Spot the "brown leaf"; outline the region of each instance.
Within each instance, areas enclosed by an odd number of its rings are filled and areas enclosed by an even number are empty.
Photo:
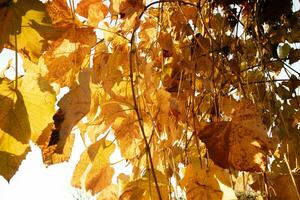
[[[270,182],[271,191],[271,195],[274,199],[279,200],[291,200],[298,199],[297,193],[295,189],[294,185],[290,176],[291,175],[272,175],[268,177],[268,179]],[[299,191],[300,181],[300,176],[296,174],[293,174],[296,184]]]
[[[72,12],[70,8],[67,4],[66,0],[51,0],[53,1],[48,1],[46,4],[46,8],[49,15],[51,19],[53,24],[58,27],[60,27],[69,26],[72,22],[73,24],[73,16]]]
[[[46,128],[38,139],[36,143],[38,144],[42,152],[43,161],[45,165],[50,165],[60,163],[66,161],[68,161],[71,155],[74,142],[75,138],[74,135],[69,135],[67,139],[64,147],[62,153],[57,153],[57,144],[59,140],[59,130],[56,130],[54,124],[50,123],[47,128]]]
[[[229,143],[230,129],[229,127],[231,126],[230,122],[216,122],[204,127],[204,129],[200,130],[199,135],[200,139],[205,143],[209,153],[209,157],[214,161],[214,163],[224,168],[229,168],[228,155],[229,157]]]
[[[143,4],[143,0],[111,0],[110,3],[109,11],[111,14],[112,15],[116,15],[120,14],[120,17],[123,18],[128,16],[136,12],[140,11],[144,8]]]
[[[66,140],[70,133],[72,129],[79,121],[81,119],[89,112],[91,100],[90,91],[90,73],[87,69],[86,71],[82,71],[79,75],[79,85],[71,89],[58,103],[58,105],[64,114],[64,119],[60,127],[59,132],[59,140],[57,144],[58,145],[56,151],[58,153],[62,153]]]
[[[89,63],[89,57],[91,48],[96,42],[96,36],[92,28],[85,28],[71,27],[58,39],[51,44],[51,48],[43,55],[43,63],[47,66],[48,72],[46,78],[51,82],[55,82],[63,86],[73,86],[77,75],[81,68],[87,68]]]
[[[207,126],[201,131],[199,133],[199,138],[206,143],[210,156],[215,163],[224,168],[232,167],[237,170],[254,172],[257,171],[264,171],[266,167],[266,156],[271,148],[270,140],[267,136],[267,131],[263,124],[260,116],[254,104],[244,101],[240,101],[233,114],[231,122],[223,122],[213,123]]]

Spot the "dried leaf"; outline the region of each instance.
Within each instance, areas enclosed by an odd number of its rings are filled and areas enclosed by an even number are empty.
[[[109,159],[110,156],[116,147],[110,141],[106,141],[105,138],[98,141],[87,148],[82,154],[73,174],[72,181],[72,185],[75,187],[81,187],[83,182],[85,189],[93,191],[92,192],[93,195],[101,191],[109,185],[111,184],[111,180],[114,173],[114,169],[110,166]]]
[[[76,79],[76,76],[80,70],[89,67],[89,59],[91,48],[96,42],[96,36],[92,28],[77,28],[71,27],[57,40],[52,43],[50,48],[43,56],[43,63],[47,66],[48,72],[46,78],[51,82],[55,82],[63,86],[73,86]]]
[[[65,0],[53,0],[47,2],[46,7],[48,13],[51,19],[53,24],[57,27],[64,27],[68,26],[73,23],[74,20],[72,12],[70,8],[67,4],[67,1]]]
[[[240,101],[233,114],[231,122],[225,122],[213,123],[205,127],[199,134],[200,139],[206,143],[210,156],[215,163],[224,168],[232,167],[237,170],[254,172],[257,171],[264,171],[266,167],[266,156],[271,149],[270,140],[267,136],[267,131],[263,124],[260,116],[254,105],[248,102]]]
[[[84,0],[80,1],[77,7],[76,12],[81,15],[87,18],[88,18],[88,22],[91,26],[96,27],[98,27],[98,23],[102,20],[104,19],[108,12],[108,8],[102,2],[98,0]]]
[[[90,73],[87,69],[86,71],[82,71],[79,75],[79,85],[73,88],[58,102],[58,106],[64,114],[64,119],[59,130],[59,140],[57,144],[58,145],[56,151],[58,153],[62,153],[67,139],[72,129],[79,121],[81,119],[89,112],[91,100],[90,91]]]

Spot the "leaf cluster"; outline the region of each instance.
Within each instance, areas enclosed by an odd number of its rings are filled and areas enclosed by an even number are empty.
[[[299,199],[297,172],[299,168],[300,143],[299,130],[299,73],[294,67],[300,56],[297,44],[300,40],[300,13],[292,11],[292,1],[268,0],[161,0],[157,1],[129,0],[82,0],[76,5],[74,1],[54,0],[43,3],[38,0],[0,0],[0,51],[4,48],[11,48],[23,57],[25,76],[19,76],[17,65],[15,80],[10,80],[4,76],[0,76],[0,175],[10,180],[30,149],[29,140],[40,146],[45,164],[49,165],[69,160],[74,140],[74,130],[77,128],[86,147],[73,174],[72,185],[90,191],[99,199],[210,199],[286,199]],[[132,169],[131,175],[119,174],[117,183],[112,182],[115,171],[110,159],[117,150]],[[67,86],[70,91],[57,102],[58,91]],[[283,191],[278,185],[280,181],[285,182],[289,189]],[[56,102],[59,109],[55,111]]]

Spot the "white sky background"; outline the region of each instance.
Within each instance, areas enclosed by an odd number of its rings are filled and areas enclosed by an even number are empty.
[[[81,153],[85,148],[78,133],[76,133],[74,148],[69,162],[53,165],[46,168],[43,163],[41,153],[38,147],[32,144],[32,152],[28,153],[27,157],[22,163],[19,170],[9,183],[2,177],[0,175],[0,200],[21,200],[19,199],[28,200],[72,200],[77,199],[72,196],[78,196],[78,193],[71,187],[70,182],[74,168],[79,160]],[[9,59],[13,58],[12,65],[14,66],[14,52],[10,50],[4,49],[0,54],[0,72],[7,64]],[[129,173],[131,169],[125,166],[125,162],[122,162],[116,167],[118,172],[124,172]],[[120,158],[120,154],[118,153],[111,156],[111,162],[117,162]],[[9,78],[14,79],[14,67],[11,68],[6,74]],[[294,4],[294,10],[298,10],[300,7],[299,0],[293,0]],[[299,63],[292,66],[299,72],[300,70],[300,65]],[[19,75],[24,74],[24,70],[19,67]],[[18,66],[22,66],[21,58],[20,57]],[[62,93],[66,93],[65,89]],[[116,177],[113,178],[116,182]],[[61,93],[60,97],[64,95]],[[86,198],[91,200],[93,198]],[[85,195],[84,191],[82,194]]]

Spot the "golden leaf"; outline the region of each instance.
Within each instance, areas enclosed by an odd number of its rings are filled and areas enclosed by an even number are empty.
[[[118,200],[119,194],[118,196],[119,190],[118,185],[109,185],[100,192],[97,198],[97,200],[108,200],[106,199],[113,200]]]
[[[106,92],[111,96],[115,96],[114,92],[112,90],[115,84],[121,83],[123,75],[122,71],[128,70],[127,69],[129,64],[128,63],[128,51],[126,47],[120,46],[116,49],[115,49],[113,53],[108,53],[107,54],[105,46],[104,48],[100,46],[96,49],[94,60],[93,72],[94,70],[95,76],[94,81],[97,82],[102,82],[103,87]]]
[[[222,169],[216,166],[211,163],[208,164],[208,167],[205,166],[205,163],[202,167],[196,163],[192,163],[187,166],[184,170],[184,177],[182,181],[181,180],[181,185],[186,188],[186,194],[188,200],[222,200],[220,199],[227,200],[232,200],[237,199],[233,191],[230,187],[230,178],[229,173],[227,173]]]
[[[126,17],[136,12],[137,12],[141,11],[144,7],[143,4],[143,0],[138,0],[132,1],[134,0],[112,0],[110,3],[109,11],[111,14],[112,15],[116,15],[120,14],[122,19],[123,18]]]
[[[12,2],[8,5],[0,8],[0,52],[3,48],[3,45],[7,45],[14,48],[28,56],[32,61],[36,62],[45,49],[47,40],[51,38],[56,36],[56,31],[51,26],[51,21],[49,17],[46,12],[44,4],[37,0],[21,0],[17,1],[9,1]],[[17,42],[17,48],[15,45]]]
[[[91,100],[90,91],[90,73],[87,69],[79,74],[79,84],[70,90],[58,103],[59,107],[64,114],[64,119],[59,130],[59,140],[57,144],[58,145],[56,151],[58,153],[62,153],[67,139],[72,129],[79,121],[81,119],[89,112]]]
[[[83,0],[81,1],[80,1],[77,7],[76,12],[80,15],[84,16],[84,17],[88,18],[88,22],[91,26],[96,27],[98,27],[98,23],[102,20],[104,19],[108,12],[108,8],[102,2],[98,0]]]
[[[51,48],[43,56],[43,63],[47,66],[48,72],[46,78],[51,82],[55,82],[63,86],[73,86],[77,75],[81,68],[87,68],[89,63],[89,57],[92,44],[93,46],[96,42],[96,36],[92,28],[77,28],[71,27],[62,37],[55,41],[51,44]]]
[[[58,27],[63,27],[68,26],[73,23],[74,19],[73,17],[74,17],[70,8],[67,4],[66,0],[53,0],[47,2],[46,7],[48,13],[51,19],[53,24]]]
[[[44,164],[49,165],[60,163],[66,161],[68,161],[70,157],[72,152],[72,148],[74,143],[75,137],[74,135],[70,134],[66,140],[66,142],[62,153],[57,153],[57,144],[59,140],[59,130],[56,130],[52,123],[50,123],[47,128],[46,128],[38,139],[36,143],[38,144],[42,152],[42,156]]]
[[[154,180],[153,181],[153,176],[148,172],[146,172],[143,176],[143,177],[138,179],[134,181],[127,182],[126,186],[124,187],[121,195],[119,199],[122,200],[127,200],[132,199],[136,200],[153,199],[159,199]],[[169,193],[169,189],[168,185],[167,178],[165,175],[158,171],[155,171],[157,178],[157,180],[159,187],[162,199],[168,199]]]
[[[161,90],[158,90],[156,95],[158,108],[158,113],[159,111],[158,118],[158,128],[161,130],[163,130],[164,126],[168,124],[169,119],[170,105],[170,100],[171,94],[163,89],[159,89]]]
[[[1,161],[0,170],[0,175],[1,175],[8,181],[12,178],[18,169],[21,163],[25,158],[27,154],[30,150],[30,148],[28,144],[24,144],[17,140],[12,136],[11,135],[4,132],[0,129],[0,163]]]
[[[127,32],[131,33],[132,31],[138,27],[140,22],[139,15],[136,11],[135,13],[134,13],[129,17],[125,19],[121,26],[122,32],[128,33]]]
[[[116,138],[121,152],[122,157],[126,159],[132,159],[139,155],[141,153],[141,149],[142,139],[140,134],[138,125],[136,124],[134,120],[127,117],[127,119],[121,120],[116,121],[112,126],[115,131]],[[121,121],[120,125],[116,122],[118,122]]]
[[[151,18],[143,23],[141,23],[139,35],[140,40],[141,40],[139,44],[139,48],[150,48],[151,44],[156,40],[156,32],[157,22]]]
[[[267,131],[255,106],[251,103],[244,101],[238,103],[231,122],[217,122],[209,125],[199,132],[199,136],[202,141],[206,143],[210,156],[215,163],[224,168],[232,167],[237,170],[254,172],[257,171],[264,171],[266,166],[266,156],[272,148],[270,141],[267,135]]]
[[[36,141],[42,132],[52,120],[52,117],[55,111],[54,109],[55,99],[55,94],[52,88],[39,74],[29,73],[18,80],[18,89],[15,91],[14,82],[5,79],[1,81],[0,88],[0,144],[1,142],[0,149],[1,155],[0,160],[5,160],[6,165],[0,166],[0,174],[9,180],[18,168],[19,165],[29,150],[29,144],[28,146],[29,139]]]
[[[72,179],[72,185],[75,187],[81,187],[83,182],[86,189],[92,191],[92,194],[95,194],[101,191],[109,185],[111,184],[111,180],[114,173],[114,169],[110,166],[109,159],[110,156],[113,152],[115,148],[114,144],[108,141],[104,138],[91,145],[83,152],[77,165],[74,171]]]

